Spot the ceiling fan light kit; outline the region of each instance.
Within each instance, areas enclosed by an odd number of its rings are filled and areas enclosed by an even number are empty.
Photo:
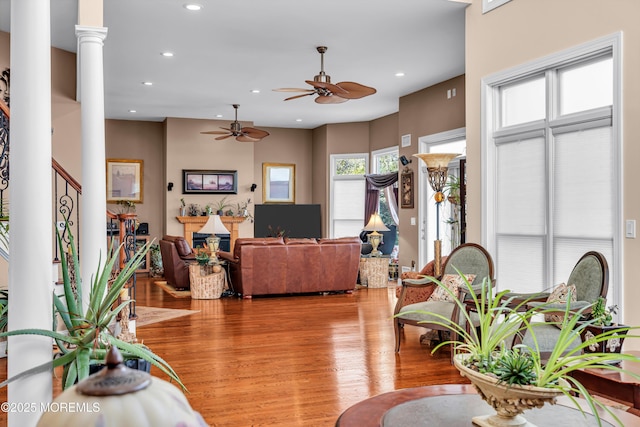
[[[334,84],[331,83],[330,76],[325,73],[324,68],[324,54],[327,50],[327,46],[319,46],[315,49],[321,54],[321,69],[318,75],[314,76],[313,80],[304,81],[315,89],[291,88],[286,88],[274,89],[275,91],[288,92],[303,92],[303,94],[286,98],[285,101],[312,95],[319,95],[315,98],[315,102],[321,104],[329,104],[342,103],[352,99],[359,99],[376,93],[376,89],[354,82],[347,81]]]
[[[217,140],[223,140],[234,136],[238,142],[257,142],[269,135],[269,133],[263,130],[251,127],[247,127],[243,128],[237,119],[237,115],[239,104],[233,104],[235,111],[235,120],[231,123],[229,128],[219,127],[225,131],[210,131],[200,132],[203,134],[222,135],[214,139]]]

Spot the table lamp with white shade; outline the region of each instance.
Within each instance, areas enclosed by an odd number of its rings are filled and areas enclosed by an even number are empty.
[[[219,215],[210,215],[206,223],[198,232],[204,234],[210,234],[210,236],[205,239],[209,250],[211,251],[211,255],[213,262],[218,262],[216,254],[217,250],[218,252],[220,241],[220,237],[216,234],[230,234],[229,230],[225,227],[221,220]]]
[[[381,241],[383,236],[378,231],[390,231],[388,227],[384,224],[379,214],[374,212],[370,218],[370,220],[367,225],[363,229],[363,231],[372,231],[368,236],[368,242],[372,245],[372,249],[371,256],[377,257],[383,254],[377,249]]]

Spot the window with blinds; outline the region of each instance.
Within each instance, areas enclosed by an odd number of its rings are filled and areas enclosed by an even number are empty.
[[[358,154],[331,155],[330,218],[330,237],[335,238],[353,236],[358,236],[364,226],[365,181],[364,176],[368,169],[368,154],[363,152]]]
[[[491,114],[486,114],[488,169],[486,173],[488,214],[485,223],[489,248],[495,255],[497,284],[499,288],[530,292],[548,289],[566,280],[578,259],[587,251],[594,250],[603,253],[610,265],[616,265],[619,227],[620,198],[618,190],[620,167],[618,156],[620,142],[615,136],[614,104],[615,68],[613,48],[599,49],[589,54],[582,52],[576,57],[564,57],[556,63],[545,64],[544,68],[529,67],[524,75],[503,75],[489,89]],[[615,271],[610,272],[609,301],[619,303],[620,292]]]

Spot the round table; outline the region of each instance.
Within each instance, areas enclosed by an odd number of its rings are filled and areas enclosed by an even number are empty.
[[[383,427],[385,415],[395,408],[408,403],[431,397],[451,396],[453,400],[462,395],[472,395],[477,393],[472,385],[456,384],[429,386],[398,390],[369,398],[352,406],[343,412],[335,423],[336,427]],[[473,413],[464,405],[454,405],[455,409],[454,413],[456,418],[464,425],[472,426],[471,417],[483,414]],[[640,418],[618,409],[611,410],[619,417],[625,427],[640,426]],[[580,413],[573,405],[569,399],[563,396],[557,400],[559,404],[573,409],[581,417]],[[601,413],[601,418],[613,425],[618,425],[611,416],[605,413]],[[429,424],[428,420],[423,420],[424,424],[414,423],[416,427],[421,425],[438,427],[434,424]],[[548,423],[542,424],[538,421],[538,425],[556,425],[552,418]],[[486,403],[486,413],[490,414],[494,410]],[[586,405],[586,400],[576,399],[582,402]],[[527,410],[523,416],[527,418]],[[585,425],[583,422],[575,425]]]

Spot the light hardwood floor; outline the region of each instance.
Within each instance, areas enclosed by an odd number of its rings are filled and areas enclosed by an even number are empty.
[[[391,317],[396,300],[393,288],[359,289],[350,294],[267,297],[255,297],[251,300],[224,298],[216,300],[175,299],[153,284],[153,279],[138,277],[138,305],[198,310],[198,313],[138,328],[138,338],[171,364],[190,391],[187,396],[193,408],[201,413],[209,425],[223,427],[276,426],[333,426],[339,415],[350,406],[369,397],[397,389],[432,384],[467,383],[452,366],[446,349],[432,356],[429,348],[418,343],[422,328],[407,327],[400,354],[394,353],[394,335]],[[0,378],[6,378],[6,358],[0,361]],[[6,401],[6,388],[0,391],[0,401]],[[0,425],[6,425],[4,414],[0,414]],[[152,374],[163,377],[162,373],[153,368]]]

